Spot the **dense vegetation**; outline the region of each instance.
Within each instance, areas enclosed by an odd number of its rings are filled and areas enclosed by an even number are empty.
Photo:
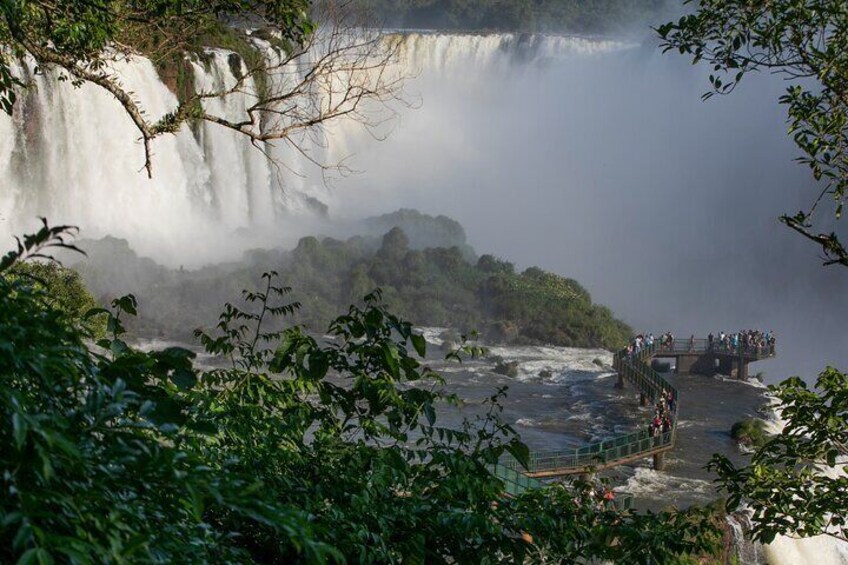
[[[486,469],[505,452],[525,461],[528,449],[499,417],[500,391],[493,393],[482,416],[456,430],[439,427],[436,406],[456,400],[440,392],[441,377],[420,363],[427,346],[410,325],[387,311],[375,294],[334,320],[320,343],[296,328],[270,332],[266,321],[298,310],[272,272],[263,276],[260,290],[246,294],[246,309],[226,305],[214,333],[197,333],[207,351],[231,359],[230,367],[203,372],[194,367],[194,353],[177,347],[146,353],[134,350],[123,340],[124,320],[137,312],[138,302],[130,295],[113,300],[110,313],[96,309],[87,314],[107,316],[110,335],[89,346],[90,333],[39,288],[18,277],[0,276],[0,562],[138,563],[505,562],[573,562],[598,558],[624,563],[672,562],[678,554],[711,551],[718,539],[706,512],[647,514],[622,513],[598,501],[592,484],[555,485],[505,499],[501,482]],[[45,227],[0,261],[0,275],[52,246],[64,247],[62,228]],[[465,348],[452,354],[453,359],[475,351]]]
[[[632,331],[605,307],[593,304],[590,294],[577,282],[533,267],[517,274],[512,264],[487,255],[475,259],[460,225],[446,217],[433,218],[408,210],[365,222],[371,232],[393,226],[383,237],[357,236],[344,241],[330,238],[303,237],[293,251],[255,251],[241,264],[213,267],[194,272],[169,270],[137,257],[120,241],[110,240],[85,244],[94,261],[76,266],[99,296],[131,290],[151,307],[134,328],[149,335],[161,332],[169,336],[187,338],[186,329],[213,324],[219,305],[234,296],[267,268],[275,269],[304,307],[293,319],[314,331],[323,332],[335,314],[379,287],[385,303],[402,316],[419,325],[453,327],[465,333],[477,329],[493,342],[532,343],[615,349],[624,345]],[[425,247],[436,242],[451,247]],[[411,243],[405,229],[416,235]],[[117,272],[127,278],[115,278]]]
[[[4,273],[5,278],[15,282],[17,286],[31,287],[33,294],[42,298],[50,307],[62,310],[72,319],[79,323],[96,338],[103,338],[106,333],[106,321],[102,316],[86,317],[87,312],[99,305],[85,286],[78,272],[53,262],[31,262],[17,263]]]
[[[667,0],[361,0],[380,18],[389,26],[419,29],[460,30],[489,30],[531,32],[562,32],[599,33],[617,31],[655,20],[668,4]]]
[[[738,467],[724,457],[714,454],[710,466],[719,474],[719,482],[729,495],[727,506],[732,510],[743,500],[752,510],[752,535],[754,539],[769,543],[778,535],[812,536],[826,534],[848,544],[848,528],[845,511],[848,506],[848,388],[848,375],[828,366],[818,377],[814,391],[796,376],[769,388],[776,399],[776,408],[786,423],[780,433],[773,437],[765,437],[752,456],[750,464]]]

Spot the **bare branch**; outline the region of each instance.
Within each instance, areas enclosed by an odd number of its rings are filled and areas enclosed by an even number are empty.
[[[314,19],[321,24],[300,43],[287,42],[288,30],[263,30],[262,35],[243,29],[245,44],[253,44],[260,62],[241,60],[242,72],[234,72],[232,81],[222,87],[198,91],[183,97],[173,109],[157,120],[149,119],[142,104],[123,86],[113,63],[137,55],[129,45],[115,42],[109,51],[86,61],[55,49],[50,45],[32,41],[24,30],[12,29],[13,37],[34,59],[39,66],[60,68],[74,80],[95,84],[110,93],[121,105],[140,134],[144,153],[144,168],[151,177],[154,165],[150,142],[163,135],[177,133],[188,121],[201,120],[241,134],[266,157],[271,158],[271,153],[265,145],[278,140],[285,142],[324,172],[336,164],[322,162],[311,154],[313,150],[324,146],[324,124],[341,119],[354,119],[371,133],[396,115],[396,104],[406,105],[403,99],[404,76],[400,66],[395,64],[400,42],[371,28],[344,1],[320,4]],[[209,106],[208,101],[234,96],[250,100],[243,115],[217,115]],[[181,50],[187,47],[177,36],[173,43],[157,50],[154,56],[160,60],[192,56]],[[157,27],[165,38],[172,37],[192,22],[181,26],[180,21]]]

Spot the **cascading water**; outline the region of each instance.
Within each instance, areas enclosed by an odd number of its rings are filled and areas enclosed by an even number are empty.
[[[39,215],[53,222],[80,226],[83,237],[95,238],[110,235],[126,239],[137,252],[168,264],[194,265],[237,257],[243,249],[284,240],[287,219],[323,211],[315,202],[334,200],[305,156],[281,142],[262,146],[270,161],[242,135],[206,121],[193,132],[187,125],[177,134],[153,141],[154,175],[150,180],[142,170],[143,154],[137,132],[119,104],[101,89],[87,84],[76,88],[52,71],[34,74],[30,64],[18,70],[31,77],[33,86],[21,99],[11,119],[0,115],[0,176],[5,182],[0,194],[0,236],[6,237],[30,230]],[[465,72],[469,66],[495,66],[515,60],[541,62],[557,57],[588,54],[622,47],[618,42],[550,36],[413,34],[404,37],[398,68],[407,74]],[[126,89],[134,94],[153,120],[176,107],[176,97],[158,77],[152,64],[142,57],[115,62],[115,69]],[[331,163],[343,160],[370,140],[352,120],[340,119],[326,125],[316,137],[301,134],[300,141],[310,146],[312,160]],[[227,51],[211,48],[201,60],[192,61],[196,89],[207,92],[232,87],[236,82],[235,72],[244,72],[244,63]],[[206,112],[237,122],[256,99],[256,86],[250,78],[231,94],[203,101]],[[306,72],[296,61],[269,79],[276,85]],[[256,39],[272,66],[279,64],[281,56],[268,43]]]
[[[737,512],[727,516],[727,522],[730,527],[733,534],[733,544],[738,560],[739,565],[760,565],[765,563],[762,544],[752,541],[746,536],[746,532],[750,529],[749,515],[744,512]]]
[[[33,73],[29,64],[18,70],[31,78],[33,86],[16,107],[13,117],[0,116],[0,176],[5,182],[0,194],[0,235],[6,237],[31,229],[37,216],[45,216],[53,223],[79,225],[85,238],[111,235],[129,240],[136,250],[168,264],[199,264],[236,256],[245,248],[259,245],[275,220],[310,209],[308,197],[298,190],[281,186],[276,166],[237,132],[205,123],[194,134],[187,126],[175,135],[158,138],[152,143],[154,174],[151,180],[142,169],[143,153],[136,130],[118,103],[102,90],[87,83],[78,88],[57,79],[57,72]],[[175,108],[178,100],[160,79],[150,61],[137,56],[114,64],[123,85],[140,101],[149,118],[156,119]],[[197,89],[205,90],[232,86],[236,81],[229,52],[210,50],[203,62],[193,62]],[[203,102],[208,113],[239,120],[256,94],[250,78],[237,92]]]

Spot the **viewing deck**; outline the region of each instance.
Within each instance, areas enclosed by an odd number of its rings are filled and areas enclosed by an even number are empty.
[[[707,339],[675,339],[670,346],[662,345],[654,348],[653,358],[674,358],[677,374],[699,374],[708,375],[721,374],[744,380],[748,378],[748,365],[752,362],[768,359],[775,356],[775,346],[752,346],[746,347],[742,345],[737,347],[720,345],[715,340],[711,345]]]

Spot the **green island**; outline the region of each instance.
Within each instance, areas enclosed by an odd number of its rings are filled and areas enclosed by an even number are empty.
[[[293,250],[259,250],[248,252],[242,262],[208,267],[193,271],[167,268],[137,256],[124,241],[112,238],[80,243],[89,255],[88,260],[74,264],[94,294],[107,303],[117,292],[132,291],[147,307],[131,327],[137,334],[187,339],[194,328],[213,325],[221,304],[233,299],[265,270],[274,269],[302,307],[291,319],[312,331],[322,332],[338,313],[379,287],[385,304],[401,316],[420,326],[449,327],[467,335],[476,330],[490,342],[514,344],[548,344],[573,347],[620,349],[631,336],[633,331],[606,307],[593,303],[591,296],[578,282],[532,266],[520,273],[508,262],[486,254],[478,257],[466,241],[465,231],[457,222],[444,216],[432,217],[409,209],[365,220],[362,234],[346,239],[303,237]],[[124,274],[123,280],[116,278],[115,272]]]

